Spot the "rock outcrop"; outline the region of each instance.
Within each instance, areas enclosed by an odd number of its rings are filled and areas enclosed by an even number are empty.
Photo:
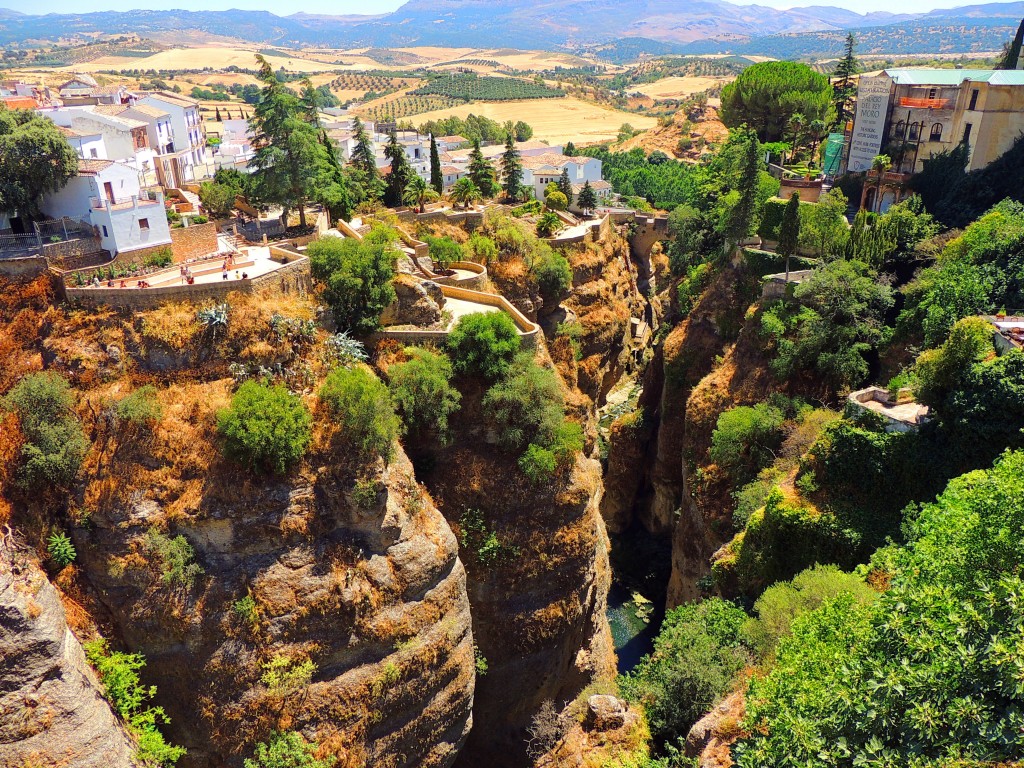
[[[41,570],[30,559],[32,553],[15,551],[0,541],[0,766],[62,766],[68,768],[133,768],[134,745],[101,694],[101,687],[86,660],[82,647],[68,626],[59,595]]]
[[[399,274],[394,281],[396,300],[384,310],[380,320],[381,325],[405,325],[428,326],[436,324],[440,321],[445,298],[437,284],[431,281],[419,279],[411,275]]]

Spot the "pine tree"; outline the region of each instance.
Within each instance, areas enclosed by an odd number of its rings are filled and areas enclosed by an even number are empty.
[[[588,179],[582,188],[578,197],[578,204],[579,208],[585,211],[590,211],[597,207],[597,196]]]
[[[384,151],[385,156],[391,161],[391,170],[386,183],[385,204],[391,207],[398,207],[403,204],[404,194],[406,188],[414,174],[409,164],[405,149],[397,140],[397,135],[393,130]]]
[[[852,32],[847,34],[844,57],[839,61],[833,74],[833,100],[836,116],[836,123],[839,128],[843,129],[847,121],[853,117],[852,102],[856,94],[856,86],[853,78],[861,71],[859,63],[854,55],[856,41]]]
[[[515,145],[514,136],[510,135],[506,138],[505,151],[502,156],[502,168],[503,184],[506,195],[511,202],[519,198],[522,177],[522,167],[520,154]]]
[[[215,110],[215,120],[218,122],[222,122],[222,117],[219,108],[218,106]]]
[[[558,188],[566,197],[569,206],[572,205],[574,197],[573,186],[569,176],[567,167],[563,167],[561,175],[557,184]]]
[[[492,165],[484,158],[478,138],[473,138],[473,147],[469,155],[468,175],[483,196],[490,197],[495,194],[495,171]]]
[[[800,228],[799,205],[799,196],[798,192],[793,192],[785,208],[780,228],[777,252],[785,257],[785,284],[788,285],[790,266],[790,257],[796,250],[798,242]]]
[[[351,160],[352,165],[361,172],[364,191],[366,199],[372,201],[379,200],[383,193],[383,187],[377,167],[374,147],[360,119],[356,117],[353,124],[353,128],[356,144],[352,151]]]
[[[300,100],[301,107],[305,120],[319,130],[321,125],[319,117],[319,99],[315,89],[308,77],[303,79]]]
[[[436,140],[432,133],[430,136],[430,186],[440,195],[443,191],[443,184],[444,180]]]
[[[564,147],[563,152],[566,156],[571,157],[576,156],[577,150],[573,142],[569,141]]]
[[[1002,58],[996,68],[1002,70],[1013,70],[1021,67],[1021,59],[1022,47],[1024,47],[1024,19],[1022,19],[1014,38],[1004,49],[1004,53]]]

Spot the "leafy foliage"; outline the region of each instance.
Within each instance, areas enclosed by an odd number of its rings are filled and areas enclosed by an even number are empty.
[[[220,411],[217,416],[218,430],[224,441],[224,451],[227,456],[251,469],[267,470],[281,474],[302,457],[310,441],[311,416],[300,398],[290,393],[282,386],[269,386],[253,381],[246,381],[236,392],[229,407]]]
[[[470,73],[457,74],[443,73],[434,78],[426,85],[412,92],[416,95],[437,95],[450,97],[466,101],[499,101],[540,98],[557,98],[565,95],[564,91],[531,81],[518,78],[480,76]]]
[[[463,251],[461,246],[449,237],[437,237],[426,235],[424,238],[428,245],[430,258],[442,269],[448,269],[452,263],[463,260]]]
[[[170,586],[180,586],[191,590],[197,578],[204,574],[203,568],[196,562],[194,549],[182,534],[171,538],[154,527],[148,530],[145,537],[145,547],[148,553],[155,558],[159,564],[163,583]]]
[[[475,313],[463,316],[449,334],[448,347],[456,371],[484,378],[493,381],[505,375],[520,349],[520,340],[515,324],[505,312]]]
[[[549,442],[555,437],[564,417],[563,397],[557,375],[553,370],[538,365],[529,353],[524,352],[517,356],[507,375],[488,390],[483,399],[483,408],[489,425],[495,430],[499,444],[510,450],[521,450],[531,442]]]
[[[338,368],[330,373],[319,391],[318,396],[343,431],[346,441],[355,446],[366,456],[378,455],[389,461],[393,454],[393,443],[399,433],[401,422],[396,414],[388,389],[366,366],[355,366],[348,368]]]
[[[777,408],[767,403],[761,403],[754,406],[738,406],[723,412],[719,417],[713,434],[710,455],[712,460],[723,467],[734,477],[737,484],[745,482],[770,463],[783,439],[782,427],[785,415]]]
[[[334,757],[316,759],[317,744],[307,742],[300,733],[291,731],[273,733],[268,741],[257,744],[252,758],[245,759],[243,768],[329,768],[337,763]]]
[[[371,332],[378,327],[380,315],[395,298],[393,285],[394,265],[398,252],[393,246],[391,234],[384,230],[377,230],[361,241],[348,238],[322,238],[310,244],[307,250],[313,278],[324,286],[323,299],[334,313],[336,322],[343,328],[356,333]]]
[[[25,490],[32,491],[68,487],[74,480],[88,448],[88,443],[80,422],[73,409],[74,397],[67,381],[53,371],[25,375],[3,400],[6,408],[17,413],[25,440],[21,450],[21,461],[15,476],[18,484]]]
[[[910,544],[880,551],[873,560],[873,569],[885,575],[890,587],[871,605],[858,607],[850,597],[836,599],[793,623],[793,637],[780,642],[776,667],[765,678],[752,680],[747,700],[747,726],[751,735],[733,748],[740,767],[798,764],[808,766],[900,765],[938,766],[952,759],[971,763],[1013,760],[1024,748],[1019,677],[1019,645],[1024,618],[1020,605],[1022,553],[1018,543],[1024,532],[1024,453],[1008,453],[990,471],[977,471],[953,481],[935,503],[922,506],[909,528]]]
[[[135,426],[151,425],[159,421],[162,416],[162,407],[158,398],[156,388],[152,385],[144,385],[123,398],[115,405],[115,416],[120,423]]]
[[[62,569],[73,562],[77,558],[77,553],[71,540],[64,532],[55,530],[51,534],[47,540],[47,551],[50,558],[58,568]]]
[[[402,414],[406,428],[415,432],[433,432],[443,441],[448,438],[449,429],[448,418],[458,410],[462,395],[450,384],[454,369],[446,356],[423,348],[411,347],[404,350],[410,359],[406,362],[394,364],[388,369],[389,387],[393,399]]]
[[[111,705],[137,739],[138,744],[135,757],[144,765],[170,768],[186,753],[186,749],[167,744],[157,726],[169,722],[162,707],[149,707],[145,704],[156,694],[156,686],[143,686],[139,673],[146,663],[142,655],[110,651],[105,640],[99,639],[84,644],[87,659],[97,671],[104,688],[104,693]]]
[[[828,120],[831,105],[832,91],[828,78],[804,64],[790,61],[760,62],[743,70],[734,82],[727,84],[722,91],[722,120],[729,128],[746,124],[755,130],[762,141],[776,141],[783,138],[785,128],[794,114],[802,114],[806,121]]]
[[[59,129],[51,120],[32,110],[8,110],[4,107],[0,112],[0,210],[20,212],[31,217],[38,214],[43,195],[62,189],[69,179],[77,174],[78,160],[76,153]]]

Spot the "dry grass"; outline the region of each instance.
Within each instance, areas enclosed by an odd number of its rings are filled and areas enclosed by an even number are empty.
[[[256,67],[255,55],[257,50],[237,47],[210,47],[180,48],[162,51],[143,58],[108,56],[64,68],[68,71],[91,72],[104,70],[139,69],[173,70],[178,69],[193,69],[207,67],[218,69],[234,66],[251,69]],[[300,58],[274,56],[270,60],[275,70],[284,67],[286,71],[301,72],[345,69],[339,66]]]
[[[202,329],[197,319],[195,306],[187,303],[171,303],[158,308],[141,313],[143,336],[162,342],[172,349],[180,351],[192,343]]]
[[[664,78],[655,82],[630,87],[629,91],[637,91],[653,98],[668,98],[681,99],[710,88],[716,85],[729,82],[734,78],[724,77],[679,76]]]
[[[658,123],[655,118],[615,110],[572,97],[552,99],[539,99],[499,102],[478,102],[421,114],[416,117],[417,124],[449,116],[464,118],[470,113],[503,122],[522,120],[534,128],[534,139],[557,143],[563,143],[571,140],[577,144],[603,141],[615,138],[621,125],[627,123],[640,130],[651,128]]]

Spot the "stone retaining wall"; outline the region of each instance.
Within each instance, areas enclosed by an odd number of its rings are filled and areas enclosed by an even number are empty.
[[[66,291],[67,299],[85,306],[106,305],[130,309],[152,309],[171,302],[185,302],[197,304],[223,302],[229,293],[238,292],[253,294],[273,293],[305,295],[311,288],[311,282],[308,259],[300,257],[273,272],[243,281],[235,280],[189,285],[177,285],[155,288],[137,289],[68,287]]]
[[[175,228],[170,229],[174,264],[198,257],[218,252],[217,231],[217,225],[213,222],[208,222],[204,224],[194,224],[187,227]]]
[[[476,274],[472,277],[460,280],[453,276],[436,276],[431,279],[441,285],[451,285],[478,291],[482,290],[487,285],[488,277],[486,268],[482,265],[475,262],[470,262],[460,261],[451,263],[451,268],[475,272]]]
[[[33,278],[46,272],[48,268],[48,263],[46,259],[40,256],[31,256],[27,257],[0,259],[0,275],[10,278]]]

